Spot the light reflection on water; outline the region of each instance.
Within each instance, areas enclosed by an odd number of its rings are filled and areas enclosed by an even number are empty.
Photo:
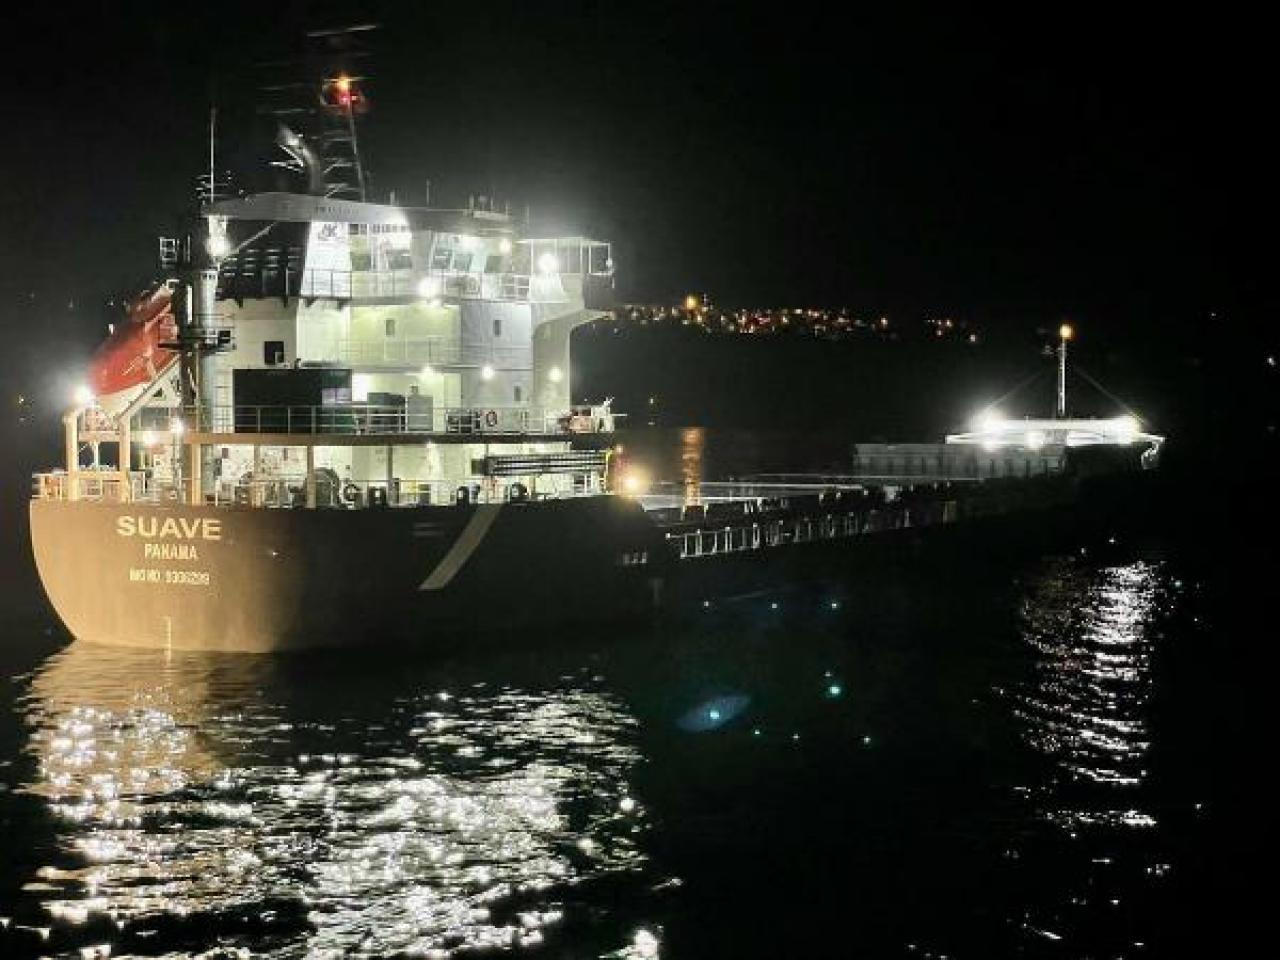
[[[312,677],[304,694],[288,689],[270,659],[106,650],[77,644],[52,657],[33,678],[25,708],[38,775],[29,788],[57,815],[64,858],[43,867],[28,888],[56,921],[106,920],[136,945],[161,923],[212,925],[199,940],[234,934],[236,921],[251,913],[257,928],[247,945],[323,955],[447,954],[461,948],[535,946],[562,919],[565,891],[584,880],[642,871],[645,812],[627,785],[638,756],[630,741],[635,720],[586,673],[541,690],[468,683],[461,689],[381,678],[377,704],[358,703],[369,689]]]
[[[1023,688],[1013,707],[1027,743],[1053,761],[1065,782],[1096,786],[1094,790],[1080,793],[1082,803],[1072,806],[1047,806],[1044,816],[1065,826],[1100,822],[1137,827],[1155,826],[1154,815],[1133,807],[1134,797],[1143,781],[1150,742],[1148,707],[1151,696],[1152,623],[1160,584],[1160,567],[1151,563],[1078,570],[1061,561],[1050,568],[1022,604],[1023,636],[1035,654],[1034,681]],[[1053,797],[1061,798],[1062,790],[1053,790]]]
[[[1013,874],[1036,893],[1024,898],[1015,919],[1033,953],[1052,943],[1074,955],[1123,955],[1148,948],[1160,929],[1158,919],[1146,913],[1170,869],[1168,839],[1159,831],[1161,815],[1150,780],[1155,659],[1171,604],[1169,578],[1160,562],[1137,561],[1109,566],[1059,559],[1045,563],[1024,594],[1020,611],[1020,637],[1032,656],[1028,677],[1008,691],[1007,701],[1016,734],[1044,761],[1016,789],[1026,798],[1028,826],[1008,854],[1023,861]]]
[[[556,656],[549,636],[535,657],[486,656],[436,666],[398,660],[178,656],[74,646],[52,656],[19,687],[27,762],[0,808],[0,826],[19,800],[37,860],[20,868],[23,904],[0,904],[0,920],[54,929],[31,953],[72,954],[82,945],[111,942],[114,953],[196,955],[222,944],[269,956],[447,955],[489,946],[557,956],[823,956],[855,926],[866,956],[1128,956],[1152,942],[1170,902],[1165,879],[1184,870],[1170,843],[1188,796],[1168,787],[1168,737],[1155,712],[1163,640],[1183,599],[1163,561],[1099,564],[1076,557],[957,577],[956,569],[859,580],[834,607],[827,593],[750,596],[664,635],[607,636]]]

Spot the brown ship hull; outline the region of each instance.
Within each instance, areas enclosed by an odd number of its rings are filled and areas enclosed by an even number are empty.
[[[264,651],[320,646],[356,646],[381,642],[453,643],[479,629],[536,620],[590,621],[634,614],[650,605],[659,565],[636,564],[637,554],[655,560],[660,556],[654,528],[638,505],[625,500],[598,497],[522,504],[346,510],[273,510],[33,500],[30,506],[31,538],[37,569],[52,606],[76,639],[109,644],[180,649]]]

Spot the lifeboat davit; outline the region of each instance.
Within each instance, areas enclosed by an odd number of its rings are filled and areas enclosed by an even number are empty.
[[[161,284],[149,292],[142,294],[128,305],[125,319],[99,347],[91,359],[89,369],[89,385],[100,407],[108,414],[116,414],[139,396],[142,392],[176,356],[177,327],[173,312],[172,291],[168,284]]]

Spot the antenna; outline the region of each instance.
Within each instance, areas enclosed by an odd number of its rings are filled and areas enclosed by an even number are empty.
[[[208,154],[209,153],[208,175],[209,181],[209,203],[211,204],[216,200],[215,177],[216,122],[217,114],[217,108],[215,103],[210,109]]]
[[[219,181],[216,168],[216,147],[217,109],[216,105],[211,105],[210,109],[208,131],[208,163],[207,172],[201,174],[196,177],[196,188],[197,200],[210,205],[218,200],[218,187],[225,187],[229,193],[230,179],[229,171],[225,171],[223,180]]]

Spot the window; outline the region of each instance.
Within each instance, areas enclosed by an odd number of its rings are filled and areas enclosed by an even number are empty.
[[[452,259],[452,249],[446,246],[437,245],[433,253],[431,264],[431,270],[448,270]]]
[[[270,341],[264,341],[264,365],[279,365],[285,362],[284,342],[279,340],[274,340]]]
[[[351,392],[350,387],[323,387],[321,391],[321,405],[332,405],[351,403]]]
[[[473,257],[472,253],[459,251],[454,254],[452,261],[452,269],[457,272],[465,272],[469,271]]]
[[[394,337],[396,334],[396,318],[393,316],[388,316],[384,318],[385,334],[386,337]]]
[[[502,335],[502,322],[501,317],[495,317],[493,321],[493,337],[499,337]]]
[[[523,398],[523,390],[521,385],[514,385],[514,400],[517,402],[522,402]]]

